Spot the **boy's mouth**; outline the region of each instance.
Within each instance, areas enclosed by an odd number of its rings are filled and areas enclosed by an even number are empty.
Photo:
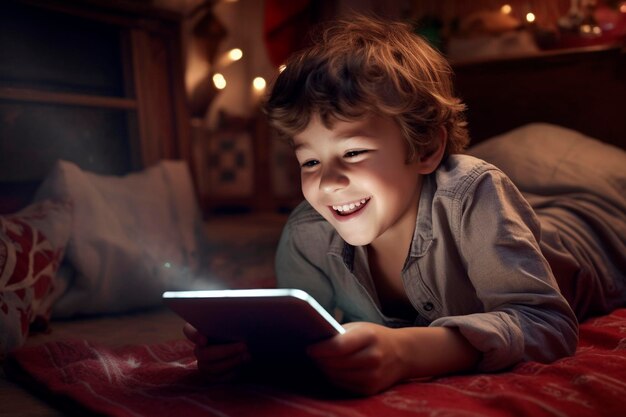
[[[332,208],[338,216],[346,216],[356,212],[364,208],[372,197],[368,197],[359,200],[339,205],[333,205]]]

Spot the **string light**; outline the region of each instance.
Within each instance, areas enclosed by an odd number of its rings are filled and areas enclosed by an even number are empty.
[[[500,9],[503,14],[510,14],[512,12],[512,8],[511,5],[507,4],[504,4]]]
[[[229,60],[236,61],[240,60],[243,56],[243,52],[241,49],[237,48],[232,48],[228,53]]]
[[[212,78],[214,84],[216,88],[221,90],[225,88],[227,84],[225,77],[220,73],[215,73]]]
[[[226,52],[222,53],[217,61],[216,60],[215,66],[218,68],[223,68],[228,66],[234,62],[239,61],[243,56],[243,51],[239,48],[233,48]]]
[[[529,24],[530,23],[534,22],[536,18],[534,14],[530,12],[526,14],[526,20]]]
[[[266,82],[264,78],[260,77],[256,77],[253,81],[253,86],[256,91],[263,91],[266,87]]]

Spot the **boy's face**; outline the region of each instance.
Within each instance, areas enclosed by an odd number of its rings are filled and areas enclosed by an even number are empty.
[[[406,235],[414,230],[421,185],[419,162],[406,163],[407,145],[397,124],[389,117],[370,115],[356,121],[336,121],[330,129],[326,128],[316,114],[304,130],[294,137],[295,154],[301,166],[301,186],[306,200],[332,225],[347,243],[357,246],[373,244],[381,237],[393,238]]]

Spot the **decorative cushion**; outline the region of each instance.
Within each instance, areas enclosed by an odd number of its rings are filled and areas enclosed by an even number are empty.
[[[69,236],[71,221],[71,206],[46,200],[32,205],[17,213],[0,217],[0,357],[23,344],[31,328],[46,326],[50,317],[52,305],[65,288],[56,281],[55,275],[62,259]]]

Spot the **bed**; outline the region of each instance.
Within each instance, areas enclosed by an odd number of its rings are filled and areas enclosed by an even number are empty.
[[[128,304],[103,315],[97,307],[120,295],[111,290],[108,300],[98,289],[77,306],[68,302],[65,311],[44,332],[30,332],[21,348],[4,360],[0,388],[0,408],[6,416],[110,415],[117,416],[190,415],[241,416],[546,416],[625,416],[626,376],[626,307],[581,323],[580,341],[576,354],[551,364],[524,363],[501,373],[455,376],[409,381],[371,398],[353,397],[324,390],[315,379],[280,379],[265,375],[238,383],[207,386],[197,377],[191,345],[182,339],[182,320],[159,304],[137,305],[129,295]],[[456,65],[457,88],[469,107],[469,124],[477,143],[528,123],[541,122],[565,126],[626,150],[626,123],[622,114],[626,91],[626,63],[622,49],[613,47]],[[201,263],[209,280],[216,286],[234,288],[273,287],[273,251],[287,215],[274,213],[254,213],[214,217],[188,226],[200,231],[207,251],[199,254],[183,235],[177,237],[190,259]],[[180,166],[160,167],[159,179]],[[163,188],[163,192],[184,192],[185,187]],[[63,220],[63,207],[51,210]],[[533,88],[519,88],[530,77]],[[93,314],[76,318],[75,311],[89,312]],[[173,207],[172,212],[185,213],[186,207]],[[54,195],[52,185],[41,195]],[[148,221],[134,216],[135,221]]]

